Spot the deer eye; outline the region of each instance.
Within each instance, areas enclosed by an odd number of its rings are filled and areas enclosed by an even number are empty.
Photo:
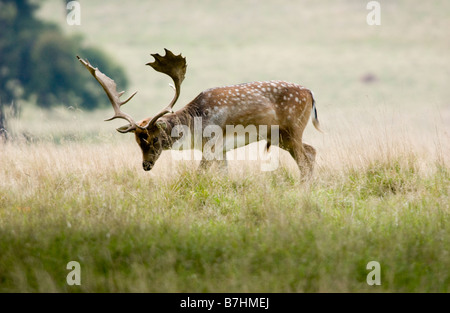
[[[147,141],[147,136],[142,136],[144,135],[140,136],[139,135],[140,140],[148,144],[149,144],[148,139]]]

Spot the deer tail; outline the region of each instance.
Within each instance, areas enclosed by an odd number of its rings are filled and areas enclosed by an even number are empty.
[[[320,127],[320,123],[319,123],[317,111],[313,92],[311,91],[310,90],[312,101],[312,114],[311,116],[312,122],[314,126],[319,132],[323,132]]]

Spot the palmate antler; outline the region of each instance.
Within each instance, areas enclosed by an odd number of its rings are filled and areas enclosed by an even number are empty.
[[[174,83],[174,86],[170,85],[175,91],[175,95],[171,102],[161,111],[152,118],[146,126],[141,126],[136,123],[131,116],[121,111],[120,107],[132,99],[137,92],[133,93],[126,101],[120,101],[120,97],[124,92],[117,93],[117,86],[113,80],[101,72],[98,68],[94,68],[87,60],[84,60],[77,56],[78,60],[83,64],[100,84],[103,88],[109,99],[115,112],[114,116],[104,121],[109,121],[118,118],[126,119],[130,124],[127,128],[122,127],[117,129],[120,133],[126,133],[137,129],[138,128],[144,130],[154,125],[154,124],[159,118],[168,113],[173,113],[172,109],[179,97],[181,84],[185,76],[187,66],[185,58],[180,55],[174,55],[171,51],[164,49],[167,55],[163,56],[156,54],[151,54],[155,59],[155,61],[145,64],[150,66],[157,71],[164,73],[171,77]]]
[[[156,54],[151,54],[155,59],[155,61],[145,64],[150,66],[157,71],[164,73],[171,77],[174,83],[174,86],[170,85],[175,91],[174,97],[168,106],[167,106],[152,118],[147,127],[152,126],[159,118],[168,113],[173,113],[172,109],[178,98],[180,94],[180,88],[185,76],[187,66],[185,58],[180,55],[174,55],[170,50],[164,49],[167,55],[163,56]]]

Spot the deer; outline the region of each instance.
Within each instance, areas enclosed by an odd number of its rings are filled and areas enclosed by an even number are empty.
[[[303,143],[302,136],[310,117],[315,128],[321,132],[313,92],[307,88],[297,84],[284,81],[258,81],[208,89],[200,93],[190,102],[174,113],[173,108],[179,97],[181,85],[185,77],[187,67],[186,58],[181,55],[176,55],[166,48],[164,57],[157,53],[151,55],[155,60],[146,64],[156,71],[166,74],[172,79],[173,83],[172,87],[175,93],[170,103],[155,115],[137,122],[129,115],[121,111],[121,107],[132,99],[137,92],[133,93],[128,99],[120,101],[124,91],[118,92],[116,83],[97,68],[93,67],[89,62],[77,56],[78,60],[87,68],[104,90],[112,106],[114,113],[112,117],[105,120],[124,119],[129,123],[116,129],[121,133],[134,133],[136,141],[142,151],[143,159],[142,166],[145,171],[151,170],[163,151],[171,149],[178,139],[171,136],[173,129],[180,125],[184,125],[194,132],[194,119],[201,118],[201,126],[202,130],[211,125],[217,125],[225,133],[227,125],[257,125],[278,126],[278,142],[279,148],[287,150],[296,162],[303,177],[310,177],[313,171],[316,154],[316,150],[310,145]],[[226,154],[229,150],[248,145],[252,141],[249,136],[243,140],[239,140],[233,145],[222,145],[222,152],[221,164],[226,163]],[[203,156],[199,168],[207,168],[219,160],[211,160]],[[272,140],[267,136],[266,151],[270,148]],[[205,139],[201,142],[202,148],[205,143]],[[187,146],[193,148],[193,143]],[[256,136],[256,140],[262,139]]]

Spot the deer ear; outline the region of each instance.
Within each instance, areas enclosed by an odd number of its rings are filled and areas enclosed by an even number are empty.
[[[158,121],[157,120],[156,125],[159,129],[167,129],[167,123],[164,121]]]
[[[135,132],[135,128],[133,128],[131,124],[126,124],[128,125],[125,125],[116,129],[118,132],[122,133],[133,132],[133,133]]]

